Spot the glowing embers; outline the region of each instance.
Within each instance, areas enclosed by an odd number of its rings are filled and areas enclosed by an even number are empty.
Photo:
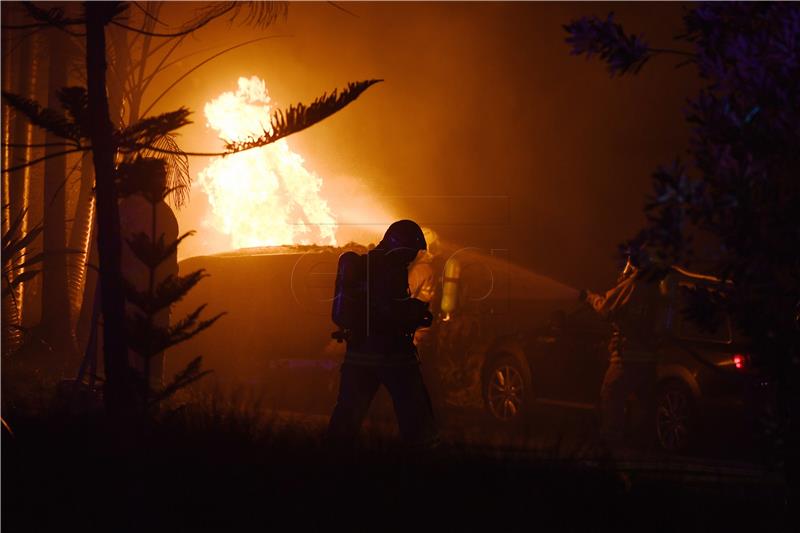
[[[212,160],[199,174],[197,182],[207,195],[212,212],[212,223],[215,228],[230,237],[234,248],[291,244],[335,244],[336,221],[327,202],[321,195],[322,179],[304,168],[304,158],[291,150],[285,139],[268,146]],[[215,129],[224,140],[244,139],[259,135],[270,123],[271,103],[264,81],[254,76],[250,78],[239,77],[237,92],[225,92],[205,105],[204,110],[209,128]]]

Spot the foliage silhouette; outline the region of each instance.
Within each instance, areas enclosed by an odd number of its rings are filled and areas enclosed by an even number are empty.
[[[637,249],[642,245],[654,261],[653,273],[670,264],[689,266],[712,272],[726,282],[719,294],[699,293],[692,296],[686,315],[701,325],[709,317],[708,306],[723,306],[752,344],[752,362],[777,387],[778,401],[787,431],[786,451],[796,456],[800,443],[800,257],[800,126],[800,5],[793,3],[750,2],[737,3],[700,3],[685,10],[682,34],[675,38],[694,48],[684,63],[694,65],[705,84],[699,94],[689,100],[685,116],[693,129],[688,150],[690,164],[677,160],[652,174],[653,192],[644,208],[648,224],[623,249]],[[636,72],[658,50],[647,47],[641,38],[627,37],[611,16],[605,21],[588,16],[565,26],[573,54],[600,55],[612,75]]]

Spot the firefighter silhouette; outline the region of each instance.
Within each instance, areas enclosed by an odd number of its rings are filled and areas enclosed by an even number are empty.
[[[654,419],[658,345],[663,332],[664,308],[662,295],[657,284],[645,278],[640,271],[640,263],[647,260],[646,252],[638,251],[630,254],[624,269],[619,276],[617,285],[601,295],[585,290],[581,291],[581,298],[603,317],[612,322],[613,332],[608,348],[610,359],[601,388],[601,438],[611,446],[621,446],[624,442],[626,401],[632,393],[637,397],[643,408],[643,423]]]
[[[417,328],[430,325],[432,319],[427,303],[411,296],[408,283],[408,268],[420,251],[427,249],[426,240],[419,226],[411,220],[401,220],[390,225],[380,243],[364,256],[349,252],[340,256],[332,314],[333,321],[342,329],[333,335],[347,343],[345,358],[340,370],[341,378],[337,402],[329,422],[328,439],[333,443],[343,445],[353,444],[375,394],[381,385],[385,386],[392,398],[401,436],[406,445],[420,447],[432,446],[439,440],[429,395],[421,374],[419,360],[414,342],[414,334]]]

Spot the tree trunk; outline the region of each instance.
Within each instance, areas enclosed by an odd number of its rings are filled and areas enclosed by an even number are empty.
[[[125,96],[126,89],[122,81],[121,77],[129,72],[130,64],[130,51],[128,47],[127,30],[112,26],[107,29],[107,34],[114,51],[114,69],[117,74],[107,76],[109,102],[109,112],[113,125],[117,127],[123,126],[124,122],[123,111],[124,113],[123,103]],[[129,119],[128,124],[134,122]]]
[[[13,65],[10,52],[12,48],[11,32],[5,31],[0,36],[2,43],[0,47],[2,51],[2,90],[12,92],[13,88],[11,84]],[[11,110],[10,106],[2,106],[2,138],[3,142],[2,153],[2,161],[4,167],[9,164],[10,149],[7,145],[11,140],[11,131],[10,126]],[[2,232],[4,236],[10,227],[10,211],[7,206],[10,190],[9,173],[2,172]],[[9,3],[0,4],[2,20],[9,24],[14,24]]]
[[[46,102],[48,92],[47,88],[46,49],[43,32],[39,32],[31,36],[23,46],[30,50],[29,64],[20,65],[19,74],[30,77],[30,97],[39,102]],[[33,165],[25,169],[25,177],[21,185],[21,193],[27,216],[26,230],[43,222],[44,199],[44,174],[43,165]],[[23,285],[21,321],[26,328],[33,328],[39,325],[41,317],[41,300],[42,276],[38,275]],[[43,129],[29,126],[27,142],[33,144],[45,143],[45,134]],[[43,237],[41,233],[25,251],[37,253],[43,250]],[[44,147],[33,147],[28,150],[28,159],[36,159],[44,156]],[[36,265],[37,270],[42,265]]]
[[[14,294],[3,297],[2,302],[2,353],[6,354],[15,351],[21,343],[21,335],[18,329],[19,321],[18,290]],[[13,42],[11,38],[11,31],[2,32],[2,87],[4,91],[14,91],[11,81],[13,77],[13,67],[12,54],[8,52],[12,49]],[[10,106],[2,106],[2,137],[4,145],[2,154],[3,166],[10,166],[12,147],[4,146],[11,142],[11,120],[12,115]],[[11,210],[9,205],[10,191],[10,173],[2,172],[2,232],[4,236],[9,229],[11,220]],[[11,7],[7,2],[0,5],[3,20],[13,24],[13,15]],[[3,268],[10,267],[9,258],[3,257]]]
[[[18,47],[7,59],[7,67],[13,74],[4,80],[4,90],[8,84],[9,90],[25,97],[34,96],[36,74],[35,67],[35,37],[28,37],[23,42],[21,36],[10,45]],[[9,204],[7,213],[10,220],[15,220],[27,206],[27,193],[29,185],[30,168],[23,168],[5,174],[4,202]],[[31,126],[24,114],[12,110],[7,106],[3,107],[8,110],[9,143],[20,145],[31,143]],[[9,148],[6,154],[5,165],[14,166],[27,162],[31,156],[31,149],[18,146]],[[15,325],[20,325],[24,311],[25,285],[16,290],[13,300],[17,300],[14,306]],[[26,213],[20,230],[23,234],[30,227],[30,213]],[[4,38],[14,32],[5,31]],[[3,50],[9,50],[4,46]]]
[[[112,414],[124,414],[135,408],[135,393],[132,389],[127,357],[127,347],[124,322],[125,312],[124,291],[121,274],[121,244],[119,214],[115,181],[115,151],[106,90],[106,46],[104,30],[110,14],[108,4],[87,2],[85,6],[86,16],[86,55],[88,95],[88,112],[90,117],[92,150],[96,177],[96,198],[101,295],[104,321],[104,344],[105,382],[104,397],[106,408]]]
[[[42,276],[42,315],[41,324],[42,338],[46,340],[58,356],[71,354],[75,352],[71,331],[71,312],[68,293],[66,242],[66,174],[67,162],[66,157],[57,156],[46,159],[44,169],[44,213],[43,250],[45,254]],[[67,67],[68,55],[67,48],[70,44],[65,33],[58,31],[48,31],[49,75],[48,108],[61,109],[58,91],[67,85]],[[45,155],[51,155],[64,150],[60,145],[45,148]],[[48,132],[45,137],[47,143],[57,143],[61,141],[60,137]]]
[[[84,154],[81,183],[76,207],[74,223],[70,239],[70,248],[83,251],[79,254],[75,254],[70,262],[69,281],[70,297],[73,313],[73,328],[79,350],[83,352],[89,339],[95,299],[94,294],[98,287],[97,280],[97,271],[93,268],[87,268],[87,262],[97,268],[97,257],[96,206],[94,200],[94,190],[95,176],[90,154]],[[109,113],[113,126],[123,127],[123,98],[124,88],[119,79],[120,73],[127,73],[129,66],[129,51],[127,47],[127,34],[125,30],[112,26],[107,28],[106,34],[114,47],[115,67],[117,75],[112,75],[109,70],[106,75]]]

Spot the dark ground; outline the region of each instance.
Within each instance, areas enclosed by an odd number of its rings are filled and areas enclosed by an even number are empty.
[[[358,449],[345,452],[330,451],[320,439],[326,417],[266,412],[258,403],[236,395],[195,396],[181,407],[168,410],[148,424],[116,425],[99,414],[67,415],[55,409],[35,410],[5,401],[3,416],[14,432],[2,436],[2,531],[162,531],[337,530],[598,531],[791,531],[782,476],[756,466],[730,462],[649,459],[633,455],[612,457],[602,452],[534,438],[539,446],[513,447],[513,439],[489,447],[475,435],[486,435],[485,430],[445,430],[445,445],[436,451],[416,452],[398,449],[384,417],[368,425]]]

